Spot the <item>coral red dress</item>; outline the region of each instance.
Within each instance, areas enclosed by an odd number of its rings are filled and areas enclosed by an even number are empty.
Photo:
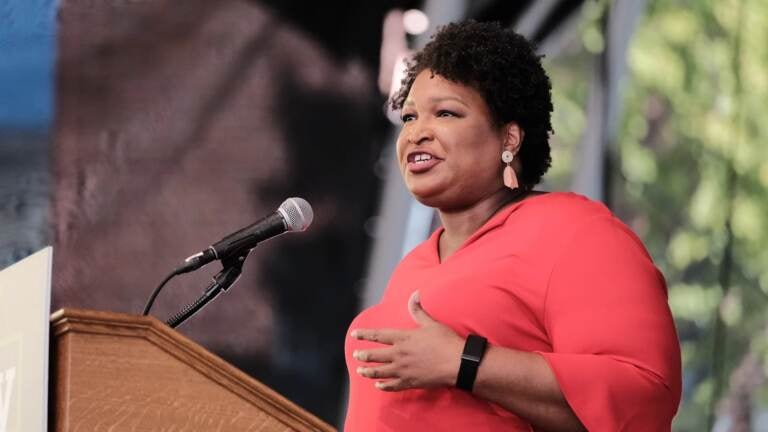
[[[669,431],[681,397],[681,360],[678,340],[668,305],[665,281],[637,237],[601,204],[571,193],[552,193],[530,197],[500,210],[453,254],[440,263],[437,244],[442,228],[406,256],[395,270],[380,303],[360,313],[349,328],[416,328],[406,306],[412,291],[419,290],[423,309],[462,336],[473,333],[487,337],[490,344],[541,354],[552,369],[562,391],[575,414],[590,431]],[[410,431],[532,431],[532,427],[523,419],[497,405],[455,388],[385,392],[374,388],[374,381],[354,373],[361,363],[350,356],[354,349],[369,349],[380,345],[350,338],[348,332],[344,350],[351,383],[345,432]]]

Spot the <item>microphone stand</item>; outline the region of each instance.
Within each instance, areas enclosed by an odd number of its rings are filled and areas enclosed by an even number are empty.
[[[236,282],[241,273],[243,264],[247,256],[250,251],[246,251],[242,254],[233,256],[222,260],[223,269],[213,278],[213,280],[205,290],[202,296],[198,298],[195,302],[189,304],[178,313],[167,320],[166,324],[173,328],[175,328],[204,307],[208,303],[218,296],[221,292],[226,291]]]

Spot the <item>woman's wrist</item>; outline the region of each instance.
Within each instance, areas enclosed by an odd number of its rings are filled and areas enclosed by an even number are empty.
[[[450,343],[451,347],[448,351],[446,359],[442,364],[444,365],[443,369],[440,375],[441,376],[440,381],[445,387],[456,387],[456,381],[460,368],[461,362],[461,358],[466,339],[461,339],[457,334],[455,340]]]

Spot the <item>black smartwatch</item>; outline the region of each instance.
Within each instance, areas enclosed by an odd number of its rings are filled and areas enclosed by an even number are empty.
[[[456,387],[471,392],[475,381],[479,365],[485,353],[487,345],[487,339],[478,335],[470,334],[467,338],[461,358],[461,362],[456,381]]]

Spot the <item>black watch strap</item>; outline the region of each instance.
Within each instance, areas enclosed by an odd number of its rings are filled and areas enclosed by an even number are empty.
[[[487,339],[478,335],[470,334],[467,338],[461,358],[461,362],[456,381],[456,387],[471,392],[475,381],[479,365],[485,352],[487,345]]]

